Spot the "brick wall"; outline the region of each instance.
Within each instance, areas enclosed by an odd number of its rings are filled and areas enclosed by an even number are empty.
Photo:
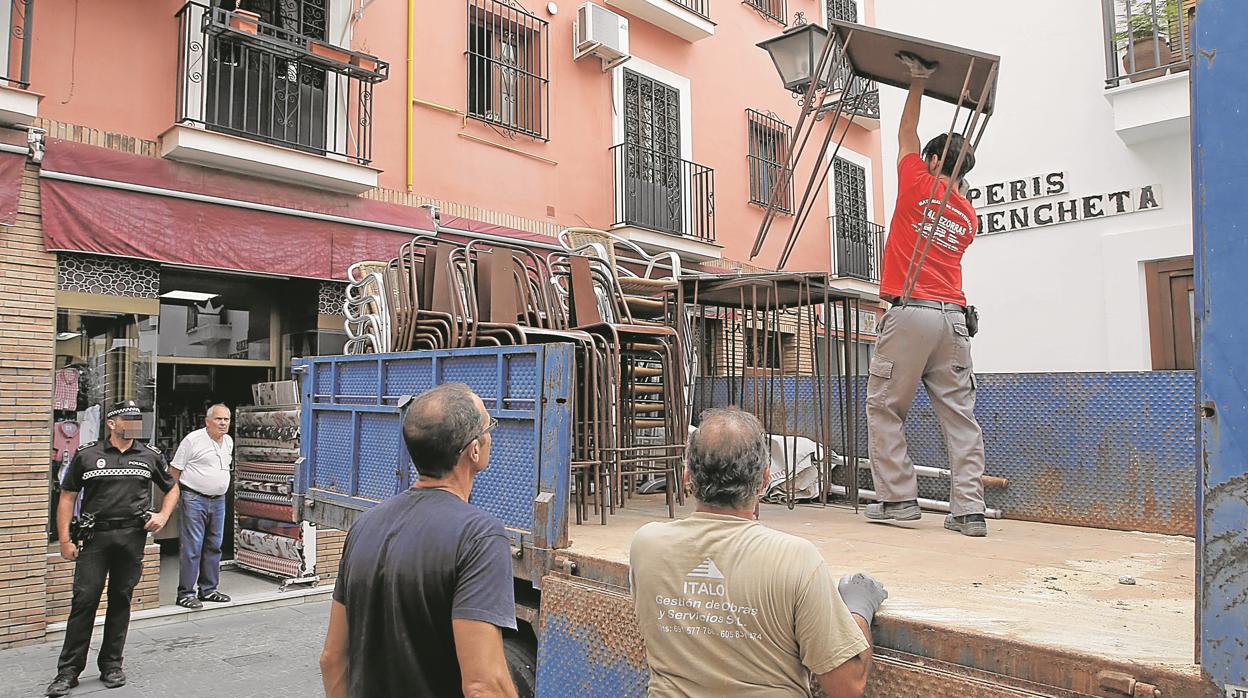
[[[17,218],[14,226],[0,226],[0,648],[41,642],[45,633],[45,586],[50,457],[53,350],[56,317],[55,300],[57,274],[55,256],[44,251],[40,215],[37,169],[28,164],[22,180]]]
[[[331,581],[336,578],[346,536],[346,532],[334,529],[318,528],[316,536],[316,551],[317,555],[316,568],[316,573],[321,577],[322,581]]]
[[[75,564],[64,560],[60,557],[58,545],[48,545],[46,556],[46,619],[49,624],[67,620],[72,599],[72,582]],[[144,551],[143,574],[133,594],[131,607],[132,611],[159,607],[160,546],[153,542],[150,537]],[[107,589],[102,596],[97,616],[103,617],[107,608]]]

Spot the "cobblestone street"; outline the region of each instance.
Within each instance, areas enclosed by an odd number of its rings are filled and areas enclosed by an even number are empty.
[[[318,660],[329,613],[329,600],[251,610],[241,609],[229,614],[206,615],[201,619],[130,629],[124,661],[129,683],[120,689],[108,690],[99,681],[95,663],[99,640],[99,628],[93,640],[86,668],[71,696],[98,695],[110,698],[166,697],[191,698],[255,698],[318,695],[322,692]],[[42,645],[0,651],[0,698],[28,698],[44,695],[43,690],[55,675],[60,640]]]

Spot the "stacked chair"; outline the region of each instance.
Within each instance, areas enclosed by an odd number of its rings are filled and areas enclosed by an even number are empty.
[[[389,262],[364,261],[350,267],[345,305],[348,354],[563,342],[574,345],[576,360],[572,468],[577,523],[588,517],[591,504],[602,523],[644,483],[663,482],[670,517],[683,497],[681,478],[689,421],[687,316],[677,305],[680,264],[675,253],[653,258],[631,243],[593,229],[567,229],[558,237],[563,249],[544,257],[527,248],[502,242],[476,240],[460,245],[435,236],[418,236],[406,242]],[[631,258],[618,260],[616,250],[624,250]]]

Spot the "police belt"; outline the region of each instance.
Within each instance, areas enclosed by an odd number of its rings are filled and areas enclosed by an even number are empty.
[[[93,528],[95,532],[133,528],[140,528],[144,527],[146,522],[144,518],[140,516],[110,519],[96,519]]]

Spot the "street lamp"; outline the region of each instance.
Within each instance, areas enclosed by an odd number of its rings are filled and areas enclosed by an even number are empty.
[[[786,89],[798,93],[806,93],[816,72],[827,43],[829,34],[826,29],[816,24],[795,22],[792,27],[779,36],[761,42],[756,45],[766,50],[772,59]],[[826,87],[831,69],[830,65],[825,68],[818,85],[820,89]]]

